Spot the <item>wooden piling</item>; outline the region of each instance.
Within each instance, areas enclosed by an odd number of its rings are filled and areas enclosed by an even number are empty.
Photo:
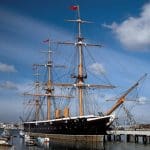
[[[127,134],[126,139],[127,142],[130,142],[130,134]]]
[[[147,144],[147,136],[145,134],[142,138],[143,140],[143,144]]]
[[[121,135],[117,135],[116,137],[116,141],[119,141],[120,143],[121,139]]]
[[[136,143],[140,142],[138,140],[138,135],[135,135],[135,143]]]
[[[109,141],[110,143],[111,139],[111,135],[107,135],[107,141]]]

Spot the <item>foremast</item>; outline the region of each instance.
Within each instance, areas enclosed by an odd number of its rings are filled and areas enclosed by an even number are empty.
[[[47,67],[48,71],[48,79],[46,84],[46,88],[45,91],[46,89],[47,99],[47,120],[50,120],[51,118],[51,97],[53,94],[54,89],[52,85],[52,64],[51,55],[52,51],[50,49],[50,39],[48,39],[48,59],[47,64],[44,65]]]

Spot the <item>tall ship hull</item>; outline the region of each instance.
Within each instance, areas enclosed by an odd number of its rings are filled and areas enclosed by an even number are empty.
[[[56,134],[81,135],[102,135],[106,134],[106,131],[109,130],[109,127],[113,120],[114,120],[114,116],[111,115],[107,116],[100,117],[98,116],[94,116],[90,115],[92,116],[73,117],[69,118],[65,118],[50,120],[41,121],[25,122],[24,124],[24,128],[25,132],[39,133],[52,134]]]

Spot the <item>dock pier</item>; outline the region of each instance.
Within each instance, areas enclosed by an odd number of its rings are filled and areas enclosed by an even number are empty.
[[[119,142],[123,141],[126,142],[139,143],[146,144],[150,144],[150,130],[114,130],[106,132],[109,134],[107,135],[105,135],[104,140],[107,141],[112,141],[116,142],[115,141]]]

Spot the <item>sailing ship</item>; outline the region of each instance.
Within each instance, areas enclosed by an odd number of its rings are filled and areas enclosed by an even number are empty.
[[[97,113],[95,116],[95,113],[86,114],[85,109],[86,98],[84,96],[86,89],[94,88],[101,89],[112,89],[116,87],[110,84],[104,85],[98,85],[86,83],[88,76],[85,68],[84,57],[84,48],[88,46],[102,47],[98,44],[91,44],[85,43],[85,40],[82,35],[81,29],[81,25],[85,23],[91,23],[88,21],[82,20],[80,16],[80,11],[79,6],[72,6],[72,10],[76,10],[77,14],[77,19],[73,20],[68,20],[68,21],[77,23],[77,29],[78,33],[75,42],[58,42],[58,44],[62,44],[75,46],[78,54],[77,57],[77,65],[75,71],[77,72],[71,74],[71,78],[75,81],[72,83],[55,83],[52,79],[53,68],[54,66],[52,58],[52,51],[50,47],[51,41],[49,40],[45,41],[49,43],[48,55],[48,59],[46,64],[40,65],[35,65],[36,67],[43,66],[47,67],[47,76],[48,78],[45,84],[45,89],[44,87],[45,92],[44,94],[40,93],[39,88],[39,81],[36,81],[36,91],[34,95],[35,99],[36,112],[35,116],[35,120],[31,121],[27,121],[23,123],[25,132],[41,133],[50,134],[55,134],[78,135],[102,135],[106,134],[106,131],[109,130],[110,126],[113,122],[116,117],[112,114],[116,108],[117,108],[124,102],[126,95],[136,87],[138,86],[138,82],[135,84],[122,96],[119,99],[111,109],[106,113]],[[75,97],[77,97],[76,103],[78,103],[78,115],[70,114],[71,110],[69,107],[64,107],[63,113],[62,115],[62,110],[52,107],[52,104],[55,104],[55,100],[58,101],[57,99],[61,98],[64,99],[69,99],[66,101],[71,101]],[[42,120],[39,117],[40,109],[42,104],[39,98],[43,96],[47,98],[47,118]],[[72,94],[65,95],[67,94],[55,95],[56,88],[54,87],[59,87],[63,88],[68,87],[77,91],[74,95],[70,92]],[[37,75],[37,79],[38,77],[40,75]]]

